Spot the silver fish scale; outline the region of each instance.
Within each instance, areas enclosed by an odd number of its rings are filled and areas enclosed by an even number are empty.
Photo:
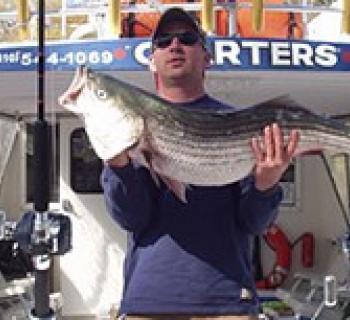
[[[221,185],[234,182],[249,174],[253,167],[255,160],[249,143],[252,136],[260,136],[261,143],[263,143],[261,136],[263,128],[267,125],[276,122],[282,127],[286,141],[292,127],[301,132],[301,140],[298,148],[300,152],[312,149],[317,150],[322,148],[333,153],[345,152],[350,154],[350,129],[341,122],[319,116],[293,102],[283,99],[271,100],[255,106],[234,111],[218,110],[209,110],[205,107],[195,110],[183,107],[178,107],[154,95],[124,83],[114,78],[98,74],[95,79],[101,78],[96,88],[107,91],[114,99],[116,108],[124,108],[132,110],[131,115],[144,120],[145,129],[143,133],[153,167],[157,173],[185,183],[197,185]]]
[[[159,124],[154,120],[148,123],[151,128],[152,135],[156,138],[166,144],[181,145],[182,149],[197,150],[202,154],[206,151],[214,152],[217,149],[234,149],[241,144],[246,145],[251,138],[261,133],[261,131],[248,131],[237,134],[232,133],[222,136],[217,135],[205,137],[187,129],[189,127],[180,126],[174,124],[170,126],[165,123]],[[327,128],[319,125],[310,126],[302,126],[295,124],[294,126],[282,127],[284,129],[285,141],[292,127],[299,130],[302,136],[301,142],[309,140],[308,136],[324,140],[319,140],[319,144],[324,144],[324,141],[327,141],[329,149],[334,144],[338,146],[340,144],[342,148],[346,148],[348,144],[345,142],[349,141],[349,137],[341,132],[335,132],[335,130],[327,130]],[[331,136],[333,139],[326,139],[327,136]],[[156,143],[161,144],[162,142],[158,142]]]
[[[249,145],[250,138],[249,134],[241,135],[232,140],[215,138],[215,143],[212,138],[210,141],[194,139],[189,135],[180,134],[176,127],[166,128],[163,123],[161,130],[157,130],[156,125],[152,131],[152,136],[150,141],[152,149],[156,150],[152,163],[157,172],[171,177],[183,182],[196,185],[220,185],[227,184],[240,179],[249,174],[253,167],[255,162],[253,154]],[[349,138],[344,136],[335,136],[326,132],[322,132],[315,130],[302,130],[300,143],[298,148],[300,151],[314,149],[319,149],[324,147],[332,153],[336,153],[340,151],[350,153],[350,149]],[[288,128],[285,132],[285,142],[290,132],[290,131]]]
[[[167,115],[166,119],[162,118],[161,125],[167,127],[175,127],[180,131],[182,136],[188,136],[195,140],[209,139],[215,141],[215,137],[221,140],[228,138],[229,139],[241,139],[244,134],[251,136],[261,134],[263,128],[267,125],[276,122],[284,129],[289,129],[294,128],[302,130],[314,129],[336,135],[342,135],[349,136],[349,128],[336,122],[331,119],[326,119],[307,113],[303,117],[299,114],[297,118],[290,109],[282,112],[280,109],[275,108],[264,110],[261,108],[251,108],[250,115],[248,111],[226,112],[217,112],[212,111],[206,112],[195,110],[186,110],[182,108],[171,107]],[[179,110],[171,110],[173,109],[181,109]]]

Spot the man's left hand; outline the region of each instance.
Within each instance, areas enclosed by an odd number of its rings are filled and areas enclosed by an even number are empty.
[[[264,130],[263,145],[260,145],[258,138],[254,137],[251,141],[251,147],[256,159],[256,165],[254,169],[255,183],[256,188],[261,191],[265,191],[271,188],[279,182],[283,174],[289,166],[297,147],[299,139],[299,134],[296,130],[292,130],[286,144],[285,144],[282,132],[279,126],[275,123],[265,127]]]

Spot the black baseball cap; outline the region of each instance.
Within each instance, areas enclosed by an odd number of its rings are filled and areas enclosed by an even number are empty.
[[[152,46],[154,43],[154,41],[160,34],[161,29],[166,25],[172,22],[179,21],[183,22],[190,26],[196,33],[198,33],[204,45],[206,35],[194,17],[181,8],[177,7],[172,7],[164,12],[161,16],[155,29],[152,36]]]

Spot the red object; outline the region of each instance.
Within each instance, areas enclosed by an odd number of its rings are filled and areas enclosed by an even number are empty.
[[[256,282],[256,287],[259,289],[272,289],[277,287],[281,285],[286,278],[289,272],[291,264],[292,254],[292,246],[287,237],[281,229],[274,223],[267,231],[264,235],[264,239],[268,245],[276,254],[276,260],[272,269],[270,273],[263,279]]]
[[[302,244],[302,263],[303,267],[308,268],[310,268],[314,266],[314,262],[315,242],[314,237],[312,233],[307,232],[303,234],[301,238]]]
[[[275,11],[263,10],[263,22],[262,29],[258,31],[253,30],[252,23],[253,17],[251,8],[245,8],[243,7],[238,9],[236,13],[237,30],[241,38],[279,38],[284,39],[288,38],[297,39],[303,39],[302,13],[293,13],[293,19],[291,19],[291,15],[287,12],[279,11]],[[284,0],[264,0],[264,4],[281,5],[287,1]],[[236,0],[237,3],[246,3],[248,0]],[[228,18],[227,16],[225,25],[227,30],[227,22]],[[217,27],[221,27],[219,23]]]
[[[349,51],[345,51],[344,53],[343,51],[342,58],[343,62],[348,63],[350,63],[350,53]]]
[[[236,12],[236,28],[241,38],[284,38],[303,39],[302,13],[294,13],[292,20],[290,13],[286,12],[271,11],[265,10],[263,15],[264,17],[263,28],[259,31],[254,31],[252,27],[252,12],[251,8],[239,8]],[[136,13],[131,16],[127,13],[122,13],[123,25],[122,37],[129,37],[130,32],[136,37],[149,37],[152,33],[160,17],[160,13],[154,13],[150,12],[146,13]],[[215,15],[216,34],[220,36],[228,36],[229,32],[229,12],[225,9],[216,8]],[[283,4],[286,0],[264,0],[264,3],[271,4]],[[234,2],[247,2],[252,0],[218,0],[217,3]],[[159,2],[163,4],[174,4],[174,0],[160,0]],[[176,3],[189,3],[192,1],[184,0],[177,0]],[[135,4],[141,4],[147,2],[144,0],[135,0]],[[201,18],[200,12],[196,12],[195,15],[199,21]]]

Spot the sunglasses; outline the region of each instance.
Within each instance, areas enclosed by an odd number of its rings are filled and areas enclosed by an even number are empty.
[[[191,46],[195,45],[198,41],[199,41],[200,37],[197,33],[189,31],[184,31],[186,32],[171,33],[167,33],[161,34],[155,39],[154,39],[153,43],[155,47],[163,49],[169,46],[172,42],[174,38],[177,38],[182,45]]]

